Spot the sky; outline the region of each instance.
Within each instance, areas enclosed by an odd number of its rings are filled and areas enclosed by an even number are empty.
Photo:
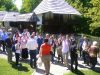
[[[22,5],[22,0],[16,0],[15,3],[16,7],[17,5],[18,10],[20,10]]]

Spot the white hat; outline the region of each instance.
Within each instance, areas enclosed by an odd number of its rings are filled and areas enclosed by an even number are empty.
[[[93,41],[93,45],[96,46],[97,45],[97,41]]]

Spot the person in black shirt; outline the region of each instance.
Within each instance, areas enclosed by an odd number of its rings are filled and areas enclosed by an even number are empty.
[[[12,61],[12,49],[11,51],[12,45],[12,39],[9,37],[5,40],[6,45],[6,49],[8,56],[8,63],[11,63]],[[9,34],[10,37],[11,34]]]
[[[72,72],[74,69],[73,66],[75,62],[75,70],[77,70],[78,63],[77,58],[78,58],[77,49],[77,45],[76,41],[74,37],[71,37],[70,47],[70,51],[71,63],[71,68]]]

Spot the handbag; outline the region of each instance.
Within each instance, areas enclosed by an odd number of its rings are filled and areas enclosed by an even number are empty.
[[[40,68],[42,65],[42,61],[40,56],[37,61],[37,64]]]

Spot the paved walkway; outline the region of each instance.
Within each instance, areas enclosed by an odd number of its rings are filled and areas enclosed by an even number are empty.
[[[63,75],[65,73],[71,71],[69,70],[61,64],[56,62],[57,63],[53,64],[51,63],[50,73],[52,73],[49,75]],[[35,72],[34,71],[32,75],[43,75],[44,73],[44,65],[40,66],[42,67],[38,67],[37,71],[36,69]],[[78,65],[79,63],[78,68],[79,69],[85,69],[86,70],[90,68],[91,67],[84,65],[86,64],[81,64],[84,62],[80,60],[78,60]],[[98,58],[98,62],[99,62],[96,66],[98,68],[97,71],[100,71],[100,62],[100,58]]]
[[[55,62],[55,64],[53,64],[51,63],[50,73],[52,73],[49,75],[63,75],[65,73],[70,71],[71,70],[66,70],[68,69],[61,64],[62,63]],[[42,63],[42,66],[37,68],[37,69],[33,71],[32,75],[44,75],[44,65]],[[90,67],[85,65],[86,64],[81,64],[84,62],[80,59],[78,61],[79,66],[78,64],[78,69],[88,69]],[[7,59],[7,55],[5,54],[0,53],[0,58],[4,58]],[[100,70],[100,58],[98,58],[98,64],[95,66],[98,67],[99,72]],[[15,61],[15,58],[13,56],[13,61]],[[70,63],[70,62],[69,61],[69,63]]]

